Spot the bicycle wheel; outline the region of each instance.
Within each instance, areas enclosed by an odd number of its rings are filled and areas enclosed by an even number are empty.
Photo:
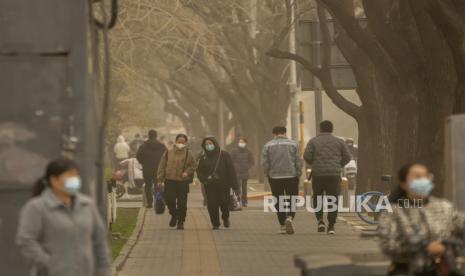
[[[357,207],[356,212],[361,220],[368,224],[372,224],[373,225],[378,224],[378,220],[380,212],[376,209],[379,203],[381,198],[385,196],[382,192],[375,191],[371,191],[364,193],[358,197],[357,196],[356,206],[358,206],[369,197],[368,201],[359,209]]]

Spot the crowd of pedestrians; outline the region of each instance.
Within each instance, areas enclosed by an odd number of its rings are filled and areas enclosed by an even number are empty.
[[[139,187],[144,182],[146,208],[154,207],[154,193],[162,192],[171,217],[169,226],[182,230],[186,219],[189,188],[196,174],[201,183],[213,230],[231,227],[230,210],[231,195],[237,195],[243,207],[247,207],[247,188],[251,168],[256,164],[246,139],[238,136],[235,146],[229,146],[229,150],[223,150],[213,136],[193,141],[189,147],[189,137],[184,134],[177,135],[173,146],[168,148],[157,139],[157,132],[151,129],[145,142],[138,134],[128,146],[123,136],[118,137],[114,150],[116,165],[127,167],[130,181]],[[92,200],[79,192],[82,185],[78,165],[68,159],[60,158],[49,163],[44,174],[34,186],[33,196],[21,210],[17,236],[17,243],[24,257],[31,261],[35,275],[63,276],[86,275],[110,275],[110,260],[106,235],[106,228]],[[449,201],[430,196],[434,187],[432,175],[427,167],[419,163],[412,163],[401,168],[398,177],[398,185],[390,194],[393,211],[381,215],[378,231],[381,249],[392,260],[388,275],[438,275],[438,269],[453,269],[453,264],[446,261],[452,259],[450,247],[462,244],[465,236],[465,215],[455,210]],[[312,206],[318,206],[318,197],[333,196],[337,200],[339,196],[343,169],[357,154],[352,140],[343,140],[333,135],[333,125],[329,120],[320,123],[320,133],[308,142],[302,159],[299,143],[288,138],[286,127],[278,126],[272,129],[273,138],[264,145],[261,154],[261,166],[275,198],[298,196],[304,161],[310,167],[313,193]],[[294,234],[295,207],[296,201],[287,199],[290,209],[282,210],[282,200],[275,201],[280,234]],[[338,212],[334,210],[328,212],[325,222],[322,209],[317,209],[315,215],[318,223],[316,231],[334,235]],[[194,142],[198,143],[198,148],[194,150]]]

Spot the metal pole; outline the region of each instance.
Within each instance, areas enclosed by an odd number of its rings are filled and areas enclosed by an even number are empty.
[[[300,139],[301,153],[303,154],[305,146],[304,135],[304,109],[303,102],[301,101],[299,101],[299,110],[300,128]]]
[[[290,98],[291,120],[291,136],[293,140],[299,140],[298,132],[299,134],[298,125],[299,114],[298,107],[298,102],[297,71],[296,63],[293,59],[290,62],[290,73],[289,84],[291,99]],[[296,53],[296,41],[295,10],[296,0],[289,0],[291,7],[291,26],[289,38],[289,51],[292,53]]]
[[[315,133],[318,134],[320,133],[319,126],[320,123],[323,119],[323,109],[322,96],[321,83],[319,79],[314,76],[313,77],[314,84],[315,90],[315,129],[316,127]],[[321,67],[321,45],[320,24],[318,20],[313,24],[314,28],[312,34],[313,32],[313,58],[315,66]]]
[[[220,146],[223,147],[225,146],[225,142],[224,123],[224,107],[223,103],[221,99],[218,99],[218,114],[219,112],[218,121],[218,137]]]

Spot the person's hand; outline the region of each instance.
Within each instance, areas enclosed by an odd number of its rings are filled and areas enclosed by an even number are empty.
[[[432,256],[440,256],[446,251],[445,245],[438,241],[434,241],[430,243],[429,244],[427,247],[427,252]]]
[[[188,173],[187,172],[183,172],[182,175],[183,178],[187,178],[188,177]]]

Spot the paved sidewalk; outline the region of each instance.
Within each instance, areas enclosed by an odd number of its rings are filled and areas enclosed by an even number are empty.
[[[359,233],[353,227],[340,221],[336,226],[337,235],[331,236],[316,232],[316,221],[313,214],[302,211],[298,213],[295,220],[296,234],[292,235],[277,235],[279,227],[277,223],[276,214],[263,212],[262,201],[251,201],[244,211],[231,213],[232,228],[228,229],[223,228],[219,231],[212,231],[210,224],[207,210],[201,206],[201,194],[198,186],[192,186],[189,201],[188,215],[184,231],[168,228],[169,214],[157,215],[152,211],[147,212],[145,223],[139,240],[136,244],[119,276],[188,275],[223,275],[227,276],[258,275],[300,275],[299,270],[294,267],[294,256],[302,254],[368,252],[379,253],[376,242],[372,240],[363,240],[359,238]]]

